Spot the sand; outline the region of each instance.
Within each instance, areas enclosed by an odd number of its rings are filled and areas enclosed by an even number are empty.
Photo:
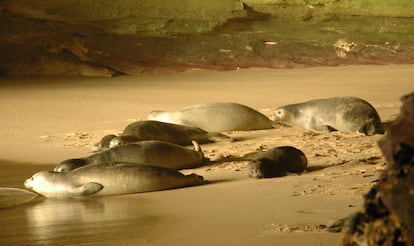
[[[316,133],[293,127],[282,127],[277,129],[227,133],[240,141],[230,143],[226,142],[202,145],[205,155],[212,158],[219,156],[240,155],[251,151],[285,145],[292,145],[302,150],[308,156],[309,168],[305,173],[270,179],[256,180],[247,177],[246,162],[226,162],[182,172],[203,175],[210,183],[202,186],[156,192],[118,196],[59,201],[41,198],[19,206],[1,209],[0,226],[0,241],[6,245],[233,245],[336,245],[340,234],[327,232],[323,227],[361,208],[363,194],[369,189],[385,166],[385,161],[377,145],[381,135],[367,136],[357,133]],[[355,66],[282,70],[260,69],[246,69],[222,72],[195,70],[179,73],[152,74],[133,77],[99,78],[65,77],[0,78],[0,187],[23,187],[23,181],[37,171],[50,169],[64,159],[86,156],[95,149],[94,144],[103,136],[110,133],[119,133],[128,123],[145,118],[150,110],[175,110],[191,104],[222,101],[246,104],[270,116],[276,106],[318,98],[338,96],[356,96],[366,99],[377,109],[383,121],[391,121],[399,113],[400,97],[414,90],[414,65],[388,65],[384,66]]]

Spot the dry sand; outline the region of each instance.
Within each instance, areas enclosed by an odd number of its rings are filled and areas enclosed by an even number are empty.
[[[241,141],[202,145],[206,155],[213,158],[219,155],[240,155],[247,152],[283,145],[292,145],[304,151],[309,161],[309,169],[303,174],[263,180],[248,179],[246,170],[247,162],[232,162],[183,171],[187,173],[196,172],[212,182],[203,186],[148,193],[64,201],[38,199],[30,203],[1,210],[0,225],[1,244],[12,245],[138,245],[336,245],[340,234],[326,232],[322,227],[355,211],[362,205],[362,196],[377,178],[385,163],[376,143],[381,135],[367,137],[357,133],[316,133],[292,127],[284,127],[270,130],[228,133]],[[355,96],[364,98],[374,105],[385,122],[394,119],[399,111],[401,95],[414,91],[414,65],[390,65],[386,66],[357,66],[282,70],[252,69],[223,72],[214,72],[197,70],[179,73],[110,78],[0,78],[0,187],[23,187],[23,181],[37,171],[50,169],[64,159],[86,156],[95,149],[93,145],[104,135],[119,132],[130,122],[145,118],[150,110],[175,110],[187,105],[219,101],[237,102],[251,106],[270,116],[273,108],[279,105],[332,96]]]

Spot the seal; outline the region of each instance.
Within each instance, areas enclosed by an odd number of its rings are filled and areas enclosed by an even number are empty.
[[[108,195],[117,195],[146,192],[164,190],[205,184],[203,177],[195,174],[185,175],[175,170],[154,166],[123,163],[111,164],[107,163],[105,164],[99,164],[84,166],[69,172],[42,171],[35,174],[24,182],[25,187],[34,191],[37,193],[49,198],[65,198]]]
[[[98,145],[98,148],[109,148],[133,142],[148,140],[157,140],[164,141],[184,146],[192,144],[192,140],[200,144],[204,143],[224,141],[233,141],[232,137],[219,133],[209,133],[199,128],[156,121],[138,121],[130,124],[125,128],[120,136],[110,135],[104,136]]]
[[[294,147],[290,146],[280,146],[268,150],[264,152],[255,152],[244,155],[243,158],[250,159],[248,166],[248,176],[251,178],[266,178],[279,177],[285,175],[287,172],[292,173],[299,173],[303,172],[306,168],[308,163],[307,159],[304,153],[300,150]]]
[[[194,140],[194,150],[178,145],[162,141],[154,140],[148,140],[119,146],[94,154],[84,158],[68,159],[58,164],[53,170],[57,172],[64,172],[73,170],[82,166],[95,164],[119,162],[132,163],[141,163],[149,165],[159,166],[174,169],[181,169],[198,167],[202,166],[205,159],[202,151],[199,145]]]
[[[301,127],[309,130],[320,131],[331,131],[360,132],[366,135],[383,134],[384,132],[380,117],[374,107],[365,100],[355,97],[332,97],[334,98],[318,99],[300,103],[281,106],[274,111],[274,119],[276,122],[280,122],[295,126]]]
[[[273,127],[273,122],[266,116],[256,110],[242,104],[226,102],[215,102],[217,103],[200,104],[186,107],[176,111],[154,111],[150,112],[147,118],[148,120],[152,120],[194,127],[198,127],[208,132],[222,132],[238,130],[250,130],[269,129]]]

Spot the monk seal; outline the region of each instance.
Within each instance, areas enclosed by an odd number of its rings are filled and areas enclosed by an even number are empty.
[[[300,150],[294,147],[290,146],[283,146],[279,147],[276,147],[264,152],[256,152],[245,155],[244,158],[249,159],[248,168],[248,176],[252,178],[269,178],[282,176],[286,174],[287,172],[292,173],[299,173],[303,172],[306,168],[308,163],[307,159],[304,153]]]
[[[87,165],[103,163],[119,162],[134,163],[139,163],[175,169],[181,169],[198,167],[203,165],[204,157],[203,153],[199,145],[194,140],[194,150],[178,145],[162,141],[154,140],[150,140],[118,146],[89,156],[89,157],[65,160],[57,165],[54,169],[54,171],[61,172],[65,172]]]
[[[69,172],[42,171],[35,174],[24,182],[25,187],[34,191],[48,198],[66,198],[92,196],[112,195],[116,195],[156,191],[205,184],[203,177],[195,174],[185,175],[175,170],[167,168],[145,165],[140,165],[124,163],[117,163],[115,164],[107,163],[105,164],[98,164],[81,167]]]
[[[102,138],[99,145],[102,148],[109,148],[133,142],[148,140],[159,140],[185,146],[190,145],[195,141],[200,144],[209,142],[228,141],[232,141],[234,140],[230,137],[220,133],[209,133],[199,128],[156,121],[138,121],[130,124],[125,128],[120,136],[108,135]]]
[[[208,132],[222,132],[238,130],[248,130],[269,129],[273,127],[273,122],[267,117],[254,109],[244,105],[236,103],[217,102],[217,103],[200,104],[186,107],[176,111],[154,111],[150,112],[147,118],[148,120],[152,120],[194,127],[198,127]]]
[[[281,106],[274,111],[274,120],[277,122],[281,122],[311,130],[320,131],[331,131],[360,132],[366,135],[373,135],[378,133],[382,134],[384,132],[379,115],[373,106],[366,101],[356,97],[332,97],[334,98],[318,99],[300,103]]]

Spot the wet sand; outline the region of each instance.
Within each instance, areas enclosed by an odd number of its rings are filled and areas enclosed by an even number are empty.
[[[335,245],[340,234],[326,232],[322,226],[356,211],[362,203],[362,196],[370,187],[384,167],[384,160],[376,144],[381,135],[367,137],[357,133],[315,133],[292,127],[284,127],[268,130],[228,133],[241,141],[201,145],[205,155],[212,158],[222,155],[240,155],[254,150],[284,145],[292,145],[304,151],[309,161],[309,169],[303,174],[263,180],[248,179],[245,162],[228,162],[182,172],[202,175],[211,183],[201,186],[166,191],[118,196],[58,201],[39,198],[27,204],[2,209],[0,237],[5,245],[100,245],[111,244],[136,245],[232,245]],[[92,145],[108,133],[119,133],[129,123],[146,117],[150,110],[173,110],[193,104],[219,101],[236,102],[248,105],[270,116],[272,107],[317,98],[339,96],[356,96],[366,99],[376,107],[383,121],[390,121],[398,115],[401,96],[413,91],[414,65],[392,65],[388,66],[359,66],[281,70],[251,69],[223,72],[214,72],[197,70],[179,73],[110,78],[81,78],[77,77],[55,78],[0,78],[0,169],[0,187],[23,187],[23,181],[37,171],[52,169],[54,165],[65,159],[85,156],[96,148]]]

